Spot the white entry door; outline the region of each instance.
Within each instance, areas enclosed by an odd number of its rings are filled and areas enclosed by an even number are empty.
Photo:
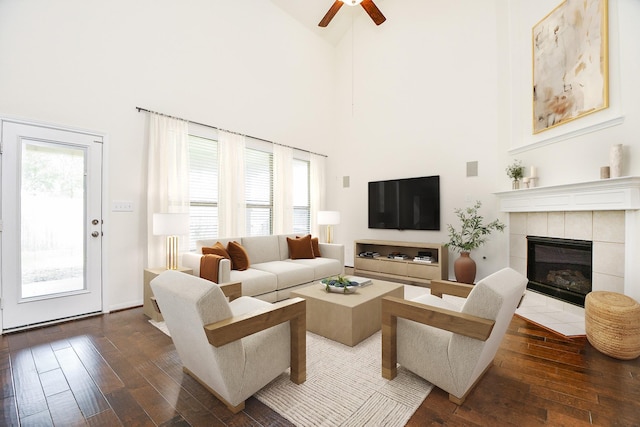
[[[103,136],[35,124],[2,120],[1,200],[2,204],[1,262],[2,326],[3,331],[37,325],[102,311],[102,158]]]

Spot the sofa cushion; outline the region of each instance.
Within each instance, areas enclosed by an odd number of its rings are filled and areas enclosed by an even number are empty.
[[[278,278],[273,273],[255,269],[251,267],[244,271],[234,270],[230,271],[230,282],[242,282],[242,295],[247,296],[256,296],[265,294],[271,292],[275,292],[277,289]]]
[[[264,263],[254,264],[253,263],[252,268],[271,273],[277,276],[277,289],[280,289],[303,283],[306,283],[314,280],[314,269],[311,267],[289,261],[272,261]]]
[[[294,260],[297,259],[311,259],[315,258],[313,249],[311,241],[311,235],[307,235],[303,237],[293,238],[287,237],[287,240],[290,258]]]
[[[231,257],[224,245],[218,241],[212,246],[203,246],[201,249],[203,255],[211,254],[220,256],[227,259],[231,260]],[[233,269],[233,264],[232,267]]]
[[[328,277],[338,275],[342,273],[342,267],[339,261],[331,258],[327,258],[317,257],[319,258],[309,259],[287,260],[287,262],[303,265],[313,269],[314,273],[314,280],[319,280]]]
[[[236,241],[241,242],[241,237],[233,237],[231,238],[222,238],[208,239],[196,240],[196,250],[201,253],[201,249],[204,247],[212,247],[219,242],[224,247],[226,247],[228,243],[232,241]]]
[[[264,263],[264,262],[281,260],[281,253],[278,241],[278,235],[270,235],[268,236],[259,236],[243,237],[241,243],[247,252],[252,264]]]
[[[249,268],[250,262],[249,256],[247,252],[243,246],[237,242],[229,242],[227,246],[227,250],[229,253],[232,263],[232,269],[235,270],[243,271]]]

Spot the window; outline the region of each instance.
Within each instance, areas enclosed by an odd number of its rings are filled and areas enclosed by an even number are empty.
[[[310,169],[310,162],[298,159],[293,159],[293,194],[294,216],[293,221],[294,233],[299,234],[310,234],[310,181],[309,177]]]
[[[273,199],[273,157],[272,153],[250,148],[246,148],[245,153],[245,189],[246,211],[246,232],[248,236],[270,235],[272,231]]]
[[[189,160],[190,222],[189,250],[194,250],[196,246],[196,240],[218,237],[218,142],[211,139],[190,135],[189,142]]]
[[[189,163],[190,222],[189,250],[196,250],[196,240],[235,236],[219,236],[219,217],[218,213],[219,191],[219,167],[219,160],[217,134],[203,133],[197,128],[189,137]],[[269,146],[252,141],[251,146],[245,147],[245,170],[246,236],[271,235],[273,230],[273,201],[274,169],[273,154]],[[293,232],[301,235],[310,233],[310,163],[308,159],[293,158]],[[297,156],[305,156],[299,152]]]

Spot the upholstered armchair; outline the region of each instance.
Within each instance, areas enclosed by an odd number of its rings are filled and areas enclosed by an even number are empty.
[[[475,385],[489,368],[517,307],[523,297],[528,279],[510,268],[505,268],[472,285],[466,285],[453,282],[433,280],[431,284],[431,295],[425,295],[409,301],[393,297],[385,297],[382,301],[382,377],[392,380],[397,374],[397,363],[449,393],[450,401],[461,405]],[[441,298],[444,293],[466,298],[461,307]]]
[[[158,275],[151,283],[151,287],[184,367],[184,371],[197,380],[219,399],[234,413],[244,410],[245,400],[291,366],[290,379],[300,385],[306,378],[306,302],[300,297],[273,304],[251,297],[241,297],[241,283],[221,285],[187,274],[169,270]]]

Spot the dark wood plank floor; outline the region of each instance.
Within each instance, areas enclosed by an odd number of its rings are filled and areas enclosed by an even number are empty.
[[[148,323],[140,307],[106,315],[0,337],[0,426],[19,426],[286,426],[291,424],[254,398],[249,399],[243,412],[235,416],[201,386],[182,372],[179,359],[170,339]],[[447,394],[435,388],[409,422],[410,426],[440,425],[463,426],[509,425],[526,426],[534,425],[573,426],[579,425],[640,426],[640,360],[624,362],[604,356],[592,348],[585,339],[565,339],[515,317],[497,355],[495,363],[462,407],[449,402]]]

